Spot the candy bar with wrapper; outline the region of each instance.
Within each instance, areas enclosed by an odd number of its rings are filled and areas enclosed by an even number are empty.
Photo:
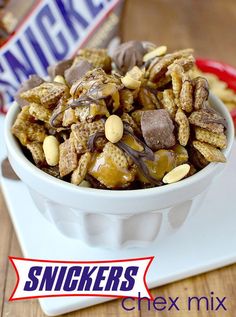
[[[91,0],[71,1],[63,0],[20,1],[10,0],[6,1],[2,0],[0,2],[0,112],[6,113],[10,103],[14,100],[15,94],[21,83],[25,81],[30,75],[35,74],[43,78],[48,75],[47,68],[56,64],[63,60],[69,60],[75,56],[80,48],[87,47],[107,48],[112,39],[118,36],[118,30],[120,15],[123,5],[123,0],[103,0],[99,1]],[[61,70],[51,67],[51,73],[56,72]],[[74,74],[70,73],[70,78],[72,82]],[[64,67],[71,67],[70,63]]]

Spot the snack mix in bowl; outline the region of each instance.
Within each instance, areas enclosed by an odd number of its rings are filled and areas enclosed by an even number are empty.
[[[104,189],[140,189],[161,186],[179,181],[196,173],[211,162],[226,162],[225,156],[221,150],[227,147],[226,128],[226,121],[208,102],[209,89],[207,80],[201,76],[193,78],[189,74],[195,63],[192,48],[169,53],[164,45],[159,47],[147,42],[131,41],[120,45],[110,57],[105,49],[81,49],[73,60],[63,61],[56,65],[48,68],[50,79],[46,81],[33,74],[21,87],[16,96],[16,100],[21,109],[11,131],[19,140],[25,150],[26,156],[39,168],[46,173],[75,185]]]

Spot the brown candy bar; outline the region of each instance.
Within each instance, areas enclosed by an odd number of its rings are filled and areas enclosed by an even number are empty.
[[[112,57],[113,61],[120,72],[124,74],[135,66],[141,66],[143,62],[143,55],[145,54],[145,50],[143,46],[142,42],[136,41],[130,41],[120,45],[114,53]]]
[[[174,125],[166,109],[159,109],[157,110],[152,110],[144,111],[142,115],[141,122],[141,127],[144,139],[146,143],[152,150],[156,150],[171,147],[175,145],[175,137],[173,132],[174,130]]]
[[[63,61],[62,61],[54,65],[50,65],[47,69],[49,75],[52,79],[56,76],[59,75],[64,76],[65,71],[69,68],[70,68],[73,62],[73,60],[71,59]]]
[[[64,74],[66,82],[71,86],[73,85],[73,83],[80,79],[83,76],[90,70],[92,69],[92,65],[88,62],[84,60],[82,60],[77,63],[77,64],[70,67],[71,68],[66,69]]]

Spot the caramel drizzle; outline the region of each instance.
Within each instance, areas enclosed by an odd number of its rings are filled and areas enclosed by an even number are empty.
[[[138,151],[132,148],[122,141],[117,142],[116,145],[129,156],[142,172],[145,177],[149,180],[151,184],[156,184],[154,185],[160,186],[162,183],[152,176],[150,174],[148,168],[143,160],[145,158],[149,160],[154,160],[154,154],[152,150],[143,142],[137,137],[136,137],[130,129],[130,128],[129,124],[125,122],[124,125],[124,134],[129,135],[130,135],[142,146],[144,150],[142,151]],[[95,133],[89,137],[88,144],[88,149],[93,152],[95,149],[95,144],[96,140],[100,137],[104,137],[106,133],[102,132],[97,132]]]
[[[144,151],[140,152],[133,149],[123,142],[121,141],[120,140],[117,144],[117,146],[121,149],[128,155],[129,155],[134,162],[140,169],[145,177],[146,178],[149,180],[151,184],[160,185],[162,183],[155,178],[150,175],[148,168],[144,162],[143,159],[144,157],[148,157],[148,156],[144,154]]]
[[[62,110],[53,114],[53,116],[51,117],[49,122],[52,127],[58,127],[56,126],[55,125],[55,121],[58,117],[60,115],[64,112],[70,108],[73,108],[71,109],[81,106],[90,106],[91,103],[99,104],[99,101],[105,98],[101,95],[102,96],[97,95],[96,97],[93,96],[95,91],[99,89],[99,85],[105,85],[104,83],[100,83],[96,81],[95,81],[88,90],[88,91],[78,98],[76,99],[73,98],[71,102]],[[78,91],[78,89],[82,86],[83,82],[80,82],[75,89],[74,94]]]
[[[117,143],[121,142],[128,146],[127,147],[132,149],[133,151],[137,152],[140,158],[142,158],[142,157],[153,161],[154,159],[154,154],[152,150],[142,141],[132,132],[130,125],[126,122],[124,122],[124,134],[129,135],[130,135],[142,146],[144,150],[142,151],[138,151],[133,149],[126,144],[124,142],[120,141]]]
[[[95,99],[94,97],[89,95],[89,94],[93,94],[96,90],[98,88],[94,85],[98,83],[94,83],[86,93],[82,96],[76,99],[72,99],[72,100],[64,109],[60,111],[55,113],[50,119],[50,123],[52,127],[56,127],[55,125],[55,121],[58,117],[60,115],[68,109],[71,108],[73,109],[74,108],[82,106],[90,106],[91,103],[100,104],[97,102],[105,98],[103,97],[105,96],[97,96]],[[76,89],[77,90],[79,87],[76,88]]]

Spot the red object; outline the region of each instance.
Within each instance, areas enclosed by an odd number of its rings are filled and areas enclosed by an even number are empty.
[[[236,127],[236,109],[235,109],[231,111],[231,115],[235,124]]]
[[[209,73],[215,74],[220,80],[225,81],[229,88],[230,88],[236,92],[236,69],[228,64],[212,60],[206,59],[200,59],[200,58],[196,60],[196,64],[199,69],[204,72]],[[231,114],[235,124],[236,126],[236,109],[235,109],[231,111]]]

